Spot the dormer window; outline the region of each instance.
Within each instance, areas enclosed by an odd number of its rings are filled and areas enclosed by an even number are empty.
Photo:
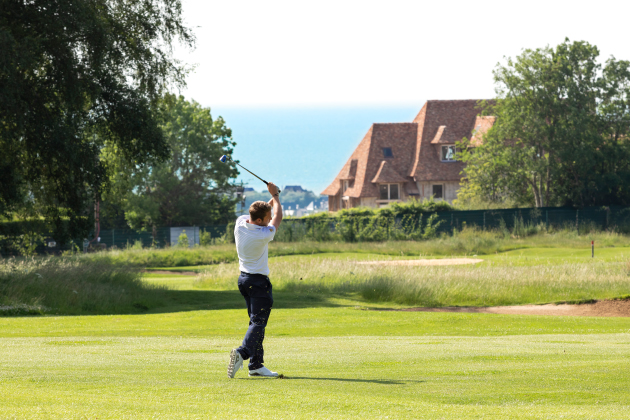
[[[393,158],[393,156],[392,149],[388,147],[382,149],[383,153],[383,157],[386,158]]]
[[[399,200],[399,184],[379,184],[379,192],[380,200]]]
[[[442,146],[441,149],[441,160],[444,162],[452,162],[456,161],[455,156],[456,151],[456,147],[453,145],[448,145],[446,146]]]
[[[342,193],[345,193],[346,191],[347,190],[354,187],[354,179],[351,179],[349,180],[346,179],[341,181],[342,189]]]

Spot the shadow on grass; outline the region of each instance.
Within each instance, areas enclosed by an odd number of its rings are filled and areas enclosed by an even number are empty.
[[[246,309],[244,297],[238,291],[234,290],[219,291],[215,290],[152,290],[124,305],[114,306],[103,305],[97,310],[78,307],[72,307],[63,309],[34,312],[5,311],[0,314],[0,318],[9,317],[13,318],[20,317],[28,317],[45,315],[66,316],[121,315],[137,315],[194,311],[213,310]],[[327,294],[298,293],[282,291],[274,291],[274,309],[295,309],[325,307],[344,307],[349,305],[338,304],[330,299],[331,295]]]
[[[422,383],[427,381],[419,380],[414,380],[374,379],[359,379],[345,378],[323,377],[303,377],[285,376],[278,379],[301,380],[333,381],[367,383],[371,383],[389,385],[403,385],[409,383]]]
[[[194,290],[166,290],[161,293],[165,305],[155,306],[141,313],[162,313],[207,310],[245,309],[245,302],[243,297],[238,291]],[[274,309],[293,309],[323,307],[339,307],[346,306],[331,301],[327,296],[310,294],[300,294],[278,291],[274,291]]]

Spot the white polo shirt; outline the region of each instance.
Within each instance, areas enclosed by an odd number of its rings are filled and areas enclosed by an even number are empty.
[[[259,226],[247,222],[249,215],[244,215],[237,218],[234,233],[236,245],[239,260],[239,269],[245,273],[269,275],[268,260],[268,243],[274,238],[276,230],[275,226]]]

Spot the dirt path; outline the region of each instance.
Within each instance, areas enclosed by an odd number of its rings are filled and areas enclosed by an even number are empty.
[[[400,311],[448,312],[469,313],[510,314],[527,315],[577,316],[610,317],[630,317],[630,300],[602,300],[594,303],[573,305],[575,304],[563,304],[557,305],[553,304],[537,305],[506,306],[498,307],[452,307],[430,308],[416,308],[400,309]]]
[[[475,264],[483,261],[482,259],[462,258],[453,258],[449,259],[428,259],[406,260],[375,261],[363,261],[357,262],[358,264],[375,265],[392,265],[415,266],[439,266],[456,265]]]

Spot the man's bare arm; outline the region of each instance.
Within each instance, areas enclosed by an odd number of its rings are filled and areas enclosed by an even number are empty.
[[[271,194],[272,198],[269,203],[273,205],[273,217],[269,225],[275,227],[277,231],[281,222],[283,217],[282,208],[279,198],[279,194],[278,189],[273,183],[269,182],[268,185],[268,190]]]

